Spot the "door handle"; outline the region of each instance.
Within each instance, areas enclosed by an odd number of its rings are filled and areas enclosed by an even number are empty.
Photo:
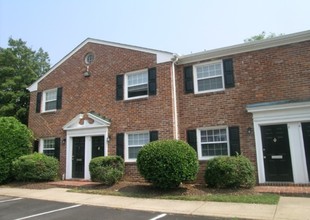
[[[81,162],[83,160],[81,159],[76,159],[77,162]]]

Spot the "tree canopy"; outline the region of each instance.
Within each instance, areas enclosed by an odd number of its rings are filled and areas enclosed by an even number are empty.
[[[285,35],[283,34],[282,33],[277,35],[278,34],[272,33],[271,32],[267,35],[265,31],[262,31],[262,33],[253,36],[244,40],[244,42],[249,42],[261,40],[266,39],[273,38],[275,37]]]
[[[37,51],[33,50],[26,45],[26,42],[20,39],[16,40],[10,38],[8,42],[8,48],[0,48],[0,116],[13,116],[26,125],[28,121],[29,97],[29,93],[26,88],[46,72],[50,69],[50,61],[48,53],[41,48]]]

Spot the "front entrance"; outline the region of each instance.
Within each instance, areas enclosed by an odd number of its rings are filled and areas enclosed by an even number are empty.
[[[84,178],[85,157],[85,137],[73,137],[72,154],[72,178]]]
[[[282,123],[281,125],[277,125],[261,126],[262,141],[263,153],[265,172],[266,181],[291,182],[293,182],[293,177],[291,157],[287,125]]]

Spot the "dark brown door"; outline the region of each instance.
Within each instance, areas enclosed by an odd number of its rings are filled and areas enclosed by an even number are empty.
[[[281,124],[283,125],[278,125],[262,126],[261,129],[262,136],[263,150],[264,161],[266,181],[293,182],[293,177],[291,159],[289,142],[287,126],[286,124]]]
[[[310,180],[310,122],[306,122],[308,123],[302,123],[302,128],[304,144],[305,151],[306,157],[307,166],[308,174],[309,182]]]
[[[85,156],[85,137],[73,137],[73,141],[72,160],[72,178],[84,178],[84,174]]]
[[[92,139],[92,158],[102,156],[104,156],[104,136],[93,136]]]

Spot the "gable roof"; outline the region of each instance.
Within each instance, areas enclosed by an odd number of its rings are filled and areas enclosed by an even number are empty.
[[[104,45],[116,47],[132,50],[143,52],[147,53],[156,54],[157,59],[157,63],[170,62],[174,55],[175,54],[170,52],[152,49],[141,47],[124,44],[107,41],[90,38],[88,38],[85,40],[75,48],[68,54],[57,63],[47,72],[32,84],[32,85],[27,88],[30,92],[36,91],[38,86],[38,83],[42,80],[52,72],[59,66],[85,45],[89,43],[92,43]]]
[[[201,61],[204,60],[217,58],[247,52],[255,51],[269,48],[286,45],[310,40],[310,30],[306,31],[290,34],[280,36],[263,40],[254,41],[235,45],[221,48],[212,50],[205,51],[191,54],[178,57],[178,61],[177,64],[183,64]]]

